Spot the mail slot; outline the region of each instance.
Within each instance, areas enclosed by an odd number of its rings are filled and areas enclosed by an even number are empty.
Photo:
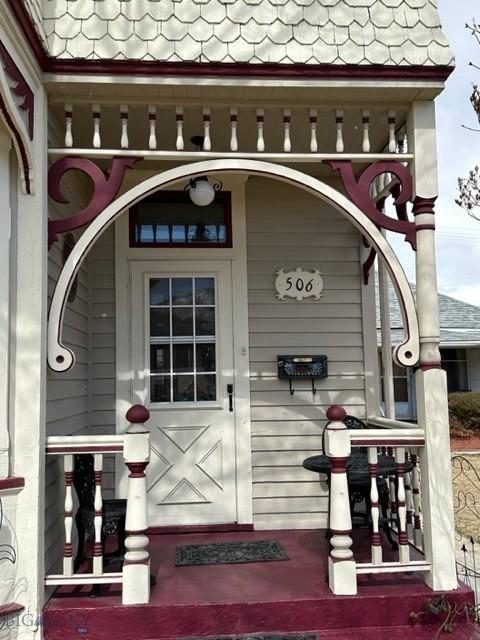
[[[328,377],[328,359],[326,355],[277,355],[278,378],[289,380],[290,395],[294,395],[293,380],[303,378],[312,379],[312,393],[316,394],[315,379]]]

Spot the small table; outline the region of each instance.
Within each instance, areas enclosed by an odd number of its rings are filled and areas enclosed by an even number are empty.
[[[369,521],[371,481],[367,450],[363,448],[354,448],[347,461],[346,467],[348,482],[350,486],[350,505],[352,520],[355,515],[364,517],[367,523]],[[399,549],[397,543],[392,540],[388,519],[389,488],[385,477],[396,476],[396,462],[393,456],[379,454],[377,477],[382,479],[377,482],[381,512],[380,523],[393,550]],[[303,462],[303,467],[308,470],[326,475],[328,484],[331,472],[331,465],[328,456],[324,454],[307,457]],[[355,513],[354,508],[355,502],[365,501],[367,509],[366,515]],[[413,468],[411,461],[405,461],[404,468],[406,473],[412,472]],[[355,493],[361,497],[357,499],[351,494]],[[330,510],[330,493],[329,495],[329,512]]]

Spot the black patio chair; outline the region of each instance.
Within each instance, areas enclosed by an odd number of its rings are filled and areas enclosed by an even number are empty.
[[[74,471],[73,484],[79,500],[79,506],[75,518],[78,536],[78,546],[73,568],[76,571],[85,559],[85,541],[95,533],[94,527],[95,509],[94,505],[95,495],[94,455],[90,454],[79,454],[74,456]],[[108,563],[122,561],[125,553],[125,530],[126,508],[127,501],[123,499],[105,499],[102,505],[102,527],[101,532],[102,552]],[[105,542],[109,535],[117,535],[117,551],[105,555]]]

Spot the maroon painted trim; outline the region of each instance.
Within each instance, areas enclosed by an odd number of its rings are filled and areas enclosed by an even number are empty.
[[[24,488],[25,484],[25,478],[18,476],[8,476],[8,477],[0,479],[0,491],[4,490],[15,489],[20,489]]]
[[[365,261],[362,266],[364,286],[368,285],[370,273],[371,269],[374,264],[377,254],[376,250],[372,247],[369,253],[369,255]]]
[[[433,369],[441,369],[441,362],[437,362],[433,363],[421,363],[419,368],[423,371],[427,371]]]
[[[148,421],[150,417],[150,413],[148,409],[144,406],[139,404],[135,404],[130,407],[126,413],[126,417],[127,421],[133,424],[143,424]]]
[[[30,140],[33,141],[34,133],[34,94],[32,90],[2,42],[0,40],[0,54],[6,75],[16,84],[10,87],[10,92],[17,97],[16,105],[18,109],[26,112],[27,120],[27,127]]]
[[[134,205],[130,210],[129,221],[129,246],[132,248],[164,248],[168,249],[185,248],[193,249],[202,248],[216,249],[229,248],[233,248],[233,235],[231,193],[226,191],[219,191],[215,193],[215,202],[224,204],[226,233],[225,242],[219,243],[198,242],[190,243],[165,242],[155,243],[147,243],[137,242],[135,238],[135,229],[137,222],[139,211],[139,207],[143,202],[156,201],[163,203],[191,202],[187,192],[186,191],[164,190],[161,190],[148,196]]]
[[[330,529],[330,533],[333,535],[349,535],[352,533],[352,529],[346,530],[340,530]]]
[[[210,533],[245,532],[254,530],[253,524],[224,523],[226,524],[200,525],[188,525],[156,526],[148,528],[148,535],[158,535],[187,534]]]
[[[398,440],[392,441],[386,440],[382,438],[381,442],[381,446],[389,446],[400,447],[404,445],[421,446],[425,443],[425,439],[415,439],[403,438]],[[351,446],[354,447],[375,446],[379,446],[379,442],[377,437],[377,439],[354,441],[352,439]]]
[[[55,445],[51,445],[46,448],[47,454],[57,454],[82,453],[99,452],[97,453],[108,452],[122,452],[124,448],[123,445],[114,445],[110,446],[104,445],[87,445],[77,446],[73,445],[69,446]]]
[[[399,181],[401,188],[395,200],[395,206],[400,208],[413,198],[413,178],[410,170],[398,161],[379,161],[368,166],[357,179],[351,161],[326,161],[333,171],[339,171],[341,180],[348,195],[354,204],[379,228],[405,235],[405,240],[411,244],[412,248],[416,249],[416,231],[415,224],[407,220],[397,219],[387,215],[379,210],[376,203],[371,199],[371,186],[376,178],[385,173],[393,174]]]
[[[348,414],[343,407],[339,405],[331,405],[326,412],[326,416],[329,421],[336,422],[343,422]]]
[[[346,473],[346,465],[349,457],[328,457],[331,465],[331,474],[339,474]]]
[[[18,603],[12,602],[13,603],[8,603],[0,606],[0,618],[9,616],[17,614],[25,610],[24,606]]]
[[[454,67],[444,65],[438,66],[428,66],[414,65],[405,68],[393,65],[341,65],[320,64],[316,65],[292,64],[212,63],[172,62],[117,60],[56,59],[47,56],[44,47],[23,3],[18,0],[7,0],[9,6],[26,37],[43,71],[74,74],[83,73],[133,75],[175,75],[246,77],[257,76],[261,77],[336,78],[386,79],[398,80],[402,79],[446,81],[453,71]]]
[[[73,557],[73,547],[72,543],[65,543],[64,548],[64,557],[67,558]]]
[[[435,203],[437,199],[437,196],[429,198],[425,198],[417,195],[413,201],[413,205],[412,212],[414,216],[422,214],[435,214]]]
[[[111,168],[106,174],[100,169],[96,163],[89,159],[75,156],[69,156],[58,159],[48,171],[48,194],[55,202],[68,204],[69,200],[64,195],[61,190],[61,180],[64,174],[70,171],[75,170],[82,172],[91,180],[93,187],[93,195],[87,206],[79,212],[67,218],[48,221],[48,236],[49,248],[57,240],[58,234],[77,229],[91,222],[115,199],[121,187],[125,173],[128,168],[133,168],[136,163],[144,158],[139,156],[121,157],[113,157]]]
[[[10,131],[14,137],[20,154],[25,182],[25,187],[27,194],[31,194],[30,167],[27,154],[26,149],[21,136],[17,128],[10,115],[2,95],[0,94],[0,109]]]
[[[425,224],[421,225],[416,225],[416,229],[417,231],[424,230],[435,230],[436,228],[434,224]]]
[[[125,534],[128,536],[148,535],[148,529],[143,529],[139,530],[125,530]]]
[[[146,476],[144,472],[149,462],[126,462],[126,466],[127,466],[130,472],[128,478],[142,478]]]
[[[124,560],[123,565],[123,566],[134,565],[149,565],[150,561],[150,560],[149,556],[148,558],[141,560],[137,561],[133,560]]]

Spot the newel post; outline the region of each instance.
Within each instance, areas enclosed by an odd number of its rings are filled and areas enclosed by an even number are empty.
[[[150,564],[147,531],[148,527],[147,514],[147,497],[145,469],[149,462],[149,432],[144,424],[150,417],[149,411],[141,405],[134,405],[128,410],[126,417],[130,425],[125,433],[124,442],[124,459],[129,471],[128,480],[126,519],[126,550],[123,567],[123,581],[122,604],[145,604],[149,602],[150,594]]]
[[[331,534],[331,549],[328,563],[329,569],[329,586],[332,592],[337,595],[355,595],[357,591],[355,560],[351,549],[352,541],[351,535],[352,527],[346,465],[351,452],[350,434],[344,422],[347,414],[343,408],[337,405],[332,405],[327,411],[327,417],[330,422],[326,428],[325,441],[326,454],[329,458],[331,466],[330,485],[330,507],[329,518]]]

